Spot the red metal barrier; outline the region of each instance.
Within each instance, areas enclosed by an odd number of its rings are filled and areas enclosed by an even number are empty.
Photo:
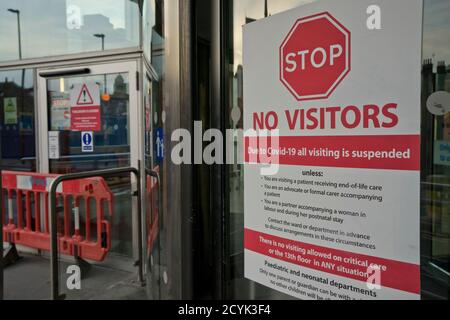
[[[158,199],[161,195],[158,194],[159,185],[157,184],[159,183],[156,178],[151,176],[147,176],[146,185],[147,183],[146,191],[147,207],[146,205],[147,217],[147,254],[150,255],[153,250],[156,239],[158,235],[159,229],[159,210]],[[153,170],[159,174],[159,167],[157,167]]]
[[[103,261],[110,249],[111,243],[111,229],[110,224],[105,218],[105,203],[111,216],[113,212],[113,195],[103,178],[90,178],[73,181],[66,181],[60,184],[57,191],[58,230],[59,244],[58,249],[60,254],[78,257],[86,260]],[[2,171],[2,192],[3,200],[2,217],[4,221],[3,233],[5,242],[21,245],[50,252],[49,216],[49,185],[59,175]],[[92,208],[92,201],[95,201],[95,217]],[[80,206],[83,201],[85,210],[80,210]],[[80,217],[80,211],[84,212],[84,217]]]

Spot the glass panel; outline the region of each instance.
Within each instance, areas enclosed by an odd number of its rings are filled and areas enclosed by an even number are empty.
[[[8,45],[0,45],[0,61],[41,57],[133,47],[137,47],[139,43],[139,8],[136,0],[43,0],[39,1],[29,0],[17,0],[13,1],[1,1],[0,6],[0,43]]]
[[[54,159],[49,160],[50,173],[64,174],[130,166],[129,93],[129,73],[117,73],[88,76],[60,78],[48,80],[48,115],[49,135],[55,134],[58,141],[53,143],[59,145],[59,156]],[[112,238],[112,252],[132,257],[132,228],[130,176],[126,174],[105,179],[114,195],[114,210],[111,230]],[[93,131],[92,141],[92,150],[83,150],[82,133],[78,127],[73,128],[77,122],[72,118],[75,113],[70,113],[71,95],[79,95],[78,91],[84,94],[82,88],[84,84],[88,89],[87,99],[96,100],[93,91],[100,95],[100,119],[91,120],[94,124],[99,120],[100,124],[97,131],[87,129],[83,131]],[[77,100],[85,98],[80,96],[74,98]],[[55,146],[50,143],[49,151]],[[49,156],[53,159],[54,155]]]
[[[154,64],[153,58],[159,55],[163,45],[163,26],[164,28],[163,20],[164,0],[144,0],[143,19],[143,44],[144,54],[151,63]],[[158,69],[155,65],[154,67]]]
[[[164,250],[166,243],[166,233],[164,229],[163,218],[164,214],[162,204],[163,199],[162,188],[164,184],[164,162],[158,154],[158,147],[161,152],[161,137],[157,138],[163,131],[164,123],[163,110],[163,85],[165,76],[163,70],[165,59],[164,11],[166,2],[162,0],[145,0],[143,11],[143,43],[144,54],[159,78],[155,80],[151,71],[147,70],[144,86],[145,128],[145,163],[146,169],[156,171],[160,178],[160,186],[155,186],[156,180],[147,175],[146,180],[146,248],[146,283],[147,295],[149,299],[160,299],[164,296],[162,283],[167,283],[167,258],[168,248]]]
[[[422,299],[448,299],[450,278],[449,260],[450,254],[450,172],[449,167],[450,151],[450,114],[440,117],[434,116],[428,112],[426,105],[427,99],[436,91],[450,91],[450,3],[446,0],[424,0],[424,35],[423,50],[424,62],[422,76],[423,105],[422,114],[422,158],[421,237]],[[229,119],[228,127],[233,128],[242,128],[242,119],[232,121],[230,114],[239,109],[239,114],[243,115],[243,79],[245,71],[242,65],[242,25],[265,17],[313,1],[305,0],[289,0],[277,1],[247,0],[245,1],[228,1],[226,16],[230,17],[228,23],[227,55],[228,63],[228,104],[231,108],[225,112]],[[228,298],[267,298],[271,299],[286,298],[286,296],[244,279],[243,252],[243,166],[235,165],[228,168],[229,202],[228,233],[226,237],[229,249],[228,256],[229,269]]]
[[[161,185],[157,185],[157,180],[147,171],[146,180],[146,213],[145,217],[146,235],[146,259],[147,275],[146,273],[147,293],[149,299],[160,299],[160,285],[159,281],[161,277],[160,267],[161,263],[161,235],[162,209],[159,202],[161,196]],[[161,115],[160,104],[158,100],[158,89],[159,85],[157,81],[152,81],[147,77],[144,86],[145,94],[144,98],[145,114],[145,166],[146,170],[158,173],[161,180],[162,174],[162,163],[159,162],[156,156],[155,132],[160,126],[160,119]]]
[[[230,1],[227,8],[230,19],[228,23],[229,35],[227,52],[229,52],[227,69],[229,76],[227,85],[229,94],[228,99],[230,108],[226,113],[229,118],[228,128],[243,129],[243,118],[233,120],[230,115],[233,110],[235,114],[243,115],[243,77],[245,73],[242,64],[242,26],[270,15],[293,8],[312,1],[304,0],[266,1],[260,0],[247,0],[245,1]],[[231,267],[227,293],[229,298],[244,299],[289,299],[290,297],[248,280],[244,278],[244,250],[243,246],[244,220],[244,174],[242,165],[237,164],[228,167],[229,199],[229,215],[228,228],[229,232],[226,236],[229,248],[228,257],[228,263]],[[238,154],[237,149],[239,145],[236,141],[234,154]]]
[[[0,127],[1,136],[0,167],[1,170],[25,171],[36,171],[34,111],[34,94],[33,73],[33,69],[21,69],[23,70],[0,71]]]
[[[450,269],[449,260],[450,256],[450,175],[449,158],[450,137],[449,112],[444,116],[434,116],[427,110],[427,100],[433,97],[435,93],[444,91],[450,93],[450,2],[443,0],[426,0],[424,10],[423,54],[424,60],[422,71],[422,166],[421,176],[422,186],[421,209],[421,243],[422,295],[423,299],[449,299]]]
[[[73,172],[89,171],[110,168],[125,167],[130,165],[129,117],[128,73],[99,75],[84,77],[74,77],[48,80],[48,99],[49,131],[58,131],[61,144],[60,155],[59,159],[50,160],[50,172],[63,174]],[[81,145],[81,132],[75,128],[71,131],[70,106],[70,94],[75,87],[84,85],[95,84],[99,87],[101,95],[100,130],[93,133],[94,147],[92,152],[83,152]],[[83,131],[91,131],[87,129]]]
[[[107,180],[108,188],[95,186],[92,196],[88,198],[72,196],[58,197],[57,208],[59,243],[59,282],[60,294],[65,294],[65,299],[76,300],[139,300],[147,298],[145,288],[138,282],[137,273],[136,259],[131,259],[131,241],[132,237],[131,216],[132,212],[130,204],[132,200],[131,185],[122,183],[120,192],[114,184],[114,180],[124,179],[117,176]],[[114,196],[111,202],[107,199],[99,200],[99,189],[109,189]],[[111,238],[111,246],[109,250],[103,251],[109,244]],[[73,245],[73,253],[67,250]],[[109,208],[111,203],[113,207],[113,214]],[[80,251],[80,257],[74,256]],[[75,214],[80,222],[76,222]],[[75,225],[79,225],[78,232]],[[111,226],[110,231],[107,225]]]
[[[59,233],[66,236],[59,243],[60,257],[60,290],[70,299],[145,299],[145,288],[136,285],[135,247],[133,246],[134,232],[133,208],[136,199],[132,192],[130,174],[123,174],[104,177],[107,187],[97,184],[92,185],[93,190],[89,198],[79,197],[60,197],[57,208]],[[49,162],[50,172],[59,174],[125,167],[131,166],[130,141],[130,130],[137,130],[137,124],[130,121],[130,115],[137,106],[131,105],[129,72],[55,78],[47,80],[47,107],[49,139],[54,135],[58,141],[49,144]],[[82,256],[74,261],[65,248],[70,246],[70,240],[66,243],[64,239],[74,239],[80,237],[81,253],[87,255],[89,251],[85,242],[101,244],[101,248],[107,248],[110,239],[110,249],[99,259],[99,250],[94,251],[96,256],[90,259]],[[74,262],[81,268],[81,289],[76,289],[76,280],[73,276],[77,269],[73,269]],[[107,191],[111,191],[113,195],[112,201],[98,197]],[[59,146],[59,153],[52,151],[55,144]],[[76,224],[80,226],[77,232]]]

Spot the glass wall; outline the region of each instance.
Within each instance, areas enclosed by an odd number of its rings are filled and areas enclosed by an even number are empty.
[[[423,55],[422,78],[422,158],[421,184],[422,189],[421,204],[421,258],[422,280],[422,298],[433,299],[449,299],[450,269],[449,261],[450,253],[450,165],[448,153],[450,145],[449,124],[450,117],[448,113],[443,116],[435,116],[428,111],[427,102],[434,97],[437,92],[450,92],[450,2],[443,0],[426,0],[424,11]]]
[[[164,25],[164,0],[150,0],[144,1],[143,16],[143,49],[145,57],[150,61],[155,69],[161,70],[162,65],[161,61],[162,51],[164,43],[163,33]]]
[[[146,283],[147,297],[152,300],[165,298],[166,294],[163,289],[169,281],[167,262],[168,258],[167,241],[164,214],[162,202],[162,188],[165,184],[164,147],[165,114],[163,110],[166,86],[166,78],[164,73],[166,58],[165,44],[166,38],[164,19],[165,0],[146,0],[143,7],[143,44],[144,58],[148,64],[145,64],[144,89],[145,143],[146,193],[146,212],[145,217],[146,239]],[[158,174],[159,180],[149,175],[151,171]]]
[[[0,170],[36,171],[35,134],[35,121],[33,70],[29,69],[19,69],[21,70],[0,71],[0,142],[1,146],[0,153]]]
[[[423,92],[422,111],[422,160],[421,233],[422,299],[449,299],[450,271],[449,267],[450,247],[450,133],[450,114],[440,117],[432,115],[427,109],[426,103],[430,95],[438,91],[450,91],[450,2],[446,0],[425,0],[424,17],[424,27],[422,87]],[[226,29],[224,34],[228,35],[225,49],[226,55],[227,98],[225,114],[229,128],[242,129],[243,99],[243,78],[246,72],[242,65],[242,26],[270,15],[287,10],[312,1],[308,0],[242,0],[227,2],[224,14]],[[282,294],[244,279],[244,255],[243,240],[244,212],[243,197],[244,191],[243,166],[234,165],[227,168],[228,187],[228,211],[226,215],[226,256],[228,268],[226,285],[228,298],[272,299],[289,298]]]
[[[78,53],[134,47],[139,47],[139,7],[136,0],[42,0],[38,1],[30,0],[16,0],[14,1],[1,1],[0,7],[0,61],[4,61]]]
[[[158,208],[159,220],[155,219],[155,211],[150,212],[151,205],[159,206],[160,201],[178,206],[181,202],[167,198],[168,190],[164,190],[164,200],[161,194],[167,180],[165,165],[169,161],[158,155],[156,145],[161,132],[167,132],[166,113],[162,110],[169,108],[178,109],[179,62],[178,45],[178,2],[158,0],[22,0],[0,1],[0,63],[12,64],[22,59],[41,58],[47,63],[52,62],[57,55],[91,53],[116,49],[136,49],[142,46],[146,62],[139,61],[143,66],[144,87],[138,91],[129,92],[129,84],[136,80],[127,73],[53,79],[48,80],[48,106],[35,105],[33,80],[37,69],[10,71],[0,71],[0,89],[1,169],[37,171],[36,163],[34,125],[35,118],[34,109],[48,108],[48,131],[57,131],[62,142],[60,159],[50,159],[50,172],[65,173],[115,167],[127,167],[130,163],[129,112],[138,106],[130,103],[132,95],[144,94],[143,101],[146,119],[146,168],[159,171],[161,185],[156,193],[147,193],[147,208],[152,215],[147,221],[147,255],[146,259],[149,297],[180,297],[181,287],[181,268],[178,264],[180,252],[179,229],[173,226],[181,223],[178,215],[168,215],[170,208],[164,211]],[[87,157],[80,149],[80,133],[72,133],[66,129],[67,93],[76,84],[86,80],[98,84],[101,95],[101,129],[93,135],[97,147]],[[130,196],[125,189],[129,184],[129,179],[115,177],[107,181],[116,196],[116,207],[123,213],[115,216],[112,227],[112,251],[116,254],[130,256],[133,249],[131,226],[130,212]],[[170,53],[165,49],[167,38],[172,49]],[[152,189],[153,180],[147,177],[148,186]],[[32,68],[41,68],[39,61]],[[142,6],[142,21],[139,6]],[[163,214],[170,216],[163,220]],[[166,157],[170,150],[167,146]],[[167,64],[170,70],[166,71]]]
[[[228,118],[227,125],[233,129],[243,129],[243,79],[245,72],[242,63],[243,29],[244,25],[276,13],[284,11],[312,1],[304,0],[265,1],[261,0],[245,0],[243,1],[227,1],[226,15],[228,19],[227,24],[228,29],[224,34],[228,34],[227,45],[227,79],[228,99],[227,104],[229,108],[225,113]],[[225,237],[228,249],[227,256],[227,263],[230,269],[228,273],[227,294],[228,298],[245,299],[291,299],[288,296],[248,280],[244,278],[244,170],[242,165],[236,164],[228,167],[228,178],[229,192],[227,226],[228,233]],[[237,154],[238,144],[235,140],[235,154]]]

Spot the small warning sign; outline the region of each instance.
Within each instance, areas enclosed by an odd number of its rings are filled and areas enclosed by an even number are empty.
[[[70,93],[71,101],[71,106],[74,107],[98,106],[100,106],[100,89],[98,84],[94,82],[85,82],[87,83],[82,83],[74,85]]]
[[[101,120],[100,97],[100,90],[98,85],[94,82],[86,82],[74,86],[70,93],[71,101],[71,131],[101,131]]]
[[[17,124],[18,120],[17,113],[17,99],[14,97],[6,97],[8,98],[4,98],[4,124],[9,125],[13,125]]]
[[[92,105],[94,102],[91,95],[89,90],[85,83],[82,87],[77,100],[77,105],[84,105],[82,106],[88,105]]]

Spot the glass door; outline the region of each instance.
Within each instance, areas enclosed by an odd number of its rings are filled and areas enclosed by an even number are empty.
[[[38,70],[38,112],[40,145],[39,146],[39,169],[40,173],[63,174],[128,167],[139,168],[144,151],[143,140],[143,114],[139,92],[138,61],[90,65],[78,65],[71,67]],[[73,199],[67,200],[69,208],[66,213],[66,203],[58,202],[58,231],[69,238],[79,234],[83,240],[94,242],[102,242],[102,247],[108,247],[106,258],[100,261],[87,261],[91,264],[89,274],[97,274],[96,267],[109,269],[97,278],[89,276],[84,283],[86,289],[79,291],[66,288],[67,275],[65,273],[71,257],[60,256],[61,261],[60,274],[60,291],[73,298],[88,299],[103,298],[101,299],[136,297],[145,296],[145,290],[141,292],[136,285],[136,274],[138,262],[139,235],[138,230],[136,180],[134,176],[127,173],[104,178],[107,186],[112,195],[112,213],[105,203],[104,211],[90,199],[83,202]],[[119,291],[128,294],[119,297],[113,292],[107,292],[108,288],[114,288],[118,285],[125,288]],[[107,220],[108,227],[98,227],[99,220]]]
[[[40,171],[45,172],[63,174],[129,166],[138,166],[139,154],[139,117],[138,98],[136,82],[136,61],[120,63],[82,66],[64,69],[39,70],[39,99],[40,105],[38,117],[40,125]],[[82,137],[82,133],[89,133],[88,137]]]

